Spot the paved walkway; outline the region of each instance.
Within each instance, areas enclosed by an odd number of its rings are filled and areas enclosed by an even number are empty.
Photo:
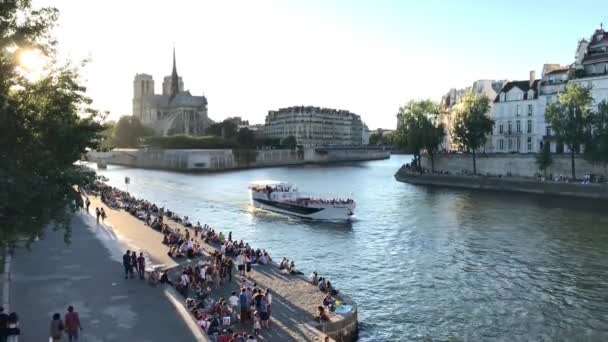
[[[181,305],[181,300],[171,288],[153,288],[138,279],[124,280],[120,258],[127,246],[114,229],[96,225],[94,218],[88,215],[77,214],[72,221],[71,244],[65,245],[62,232],[48,230],[43,238],[31,246],[31,250],[18,249],[12,259],[10,292],[11,309],[17,311],[21,317],[22,341],[48,341],[50,318],[55,311],[64,314],[68,305],[73,305],[80,315],[83,327],[82,340],[89,342],[104,341],[190,341],[205,340],[199,330],[191,325],[191,318]],[[109,213],[110,218],[127,225],[119,218],[120,213]],[[170,262],[160,255],[151,257],[154,262]],[[128,239],[136,236],[127,234],[129,230],[125,225],[124,234]],[[148,245],[142,240],[142,247]]]
[[[262,331],[259,340],[280,342],[291,341],[323,341],[324,334],[313,328],[315,324],[313,319],[317,306],[322,303],[324,296],[316,287],[296,276],[281,273],[276,266],[255,266],[249,276],[251,280],[256,282],[260,288],[270,288],[273,294],[273,304],[270,330]],[[103,207],[108,216],[107,220],[115,227],[114,231],[121,240],[130,241],[130,245],[137,243],[137,248],[148,252],[153,261],[164,265],[168,268],[178,267],[178,263],[167,255],[168,247],[162,244],[163,235],[147,226],[141,221],[135,218],[125,211],[113,210],[106,206],[97,198],[90,196],[92,202],[90,210],[94,211],[95,207]],[[232,284],[223,286],[212,294],[216,298],[223,297],[227,299],[232,291],[238,291],[240,284],[235,280]],[[239,326],[236,331],[252,331],[252,326]],[[185,227],[172,221],[166,220],[170,225],[179,228],[183,231]],[[215,250],[213,246],[202,243],[203,247],[208,251]],[[180,259],[181,264],[188,263],[188,259]],[[336,315],[332,315],[332,319],[337,320],[342,319]],[[191,236],[195,236],[192,229]]]

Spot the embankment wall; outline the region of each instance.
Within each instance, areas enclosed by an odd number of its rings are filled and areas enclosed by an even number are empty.
[[[538,167],[535,154],[481,154],[476,157],[477,171],[478,174],[487,175],[509,175],[524,177],[533,177],[537,174],[542,174]],[[472,155],[468,154],[448,154],[435,156],[434,167],[435,171],[448,171],[451,173],[473,173],[473,164]],[[548,168],[547,173],[556,176],[565,176],[569,177],[571,174],[571,160],[569,155],[552,155],[553,161],[552,165]],[[575,159],[575,165],[577,178],[581,178],[584,174],[606,174],[603,165],[597,165],[589,163],[578,155]],[[427,156],[422,156],[422,166],[427,169],[431,170],[431,159]]]
[[[465,175],[419,174],[408,172],[401,168],[394,177],[399,181],[412,184],[421,185],[451,187],[481,190],[516,192],[546,195],[553,195],[608,200],[608,184],[586,184],[576,183],[550,182],[543,182],[533,179],[512,178],[504,177],[500,178],[496,177]]]
[[[92,151],[87,154],[86,159],[93,162],[104,162],[108,164],[115,164],[136,167],[158,169],[165,169],[185,171],[217,171],[271,166],[294,165],[312,163],[324,163],[386,159],[390,157],[390,151],[376,148],[307,148],[299,150],[234,150],[230,149],[202,150],[120,149],[107,152]]]

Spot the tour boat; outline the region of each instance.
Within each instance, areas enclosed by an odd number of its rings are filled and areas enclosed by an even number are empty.
[[[257,181],[250,183],[249,188],[252,204],[255,208],[283,214],[294,216],[301,218],[316,220],[349,220],[354,213],[356,205],[352,199],[329,199],[309,197],[301,195],[295,186],[287,182],[273,181]]]

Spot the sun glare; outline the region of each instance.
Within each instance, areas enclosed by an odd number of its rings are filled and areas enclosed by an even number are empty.
[[[35,81],[39,80],[42,76],[44,68],[46,64],[46,57],[37,49],[21,49],[21,50],[17,52],[17,56],[20,68],[24,76],[31,81]]]
[[[19,53],[19,62],[22,68],[29,72],[36,72],[41,70],[45,63],[45,57],[41,54],[39,50],[25,49]]]

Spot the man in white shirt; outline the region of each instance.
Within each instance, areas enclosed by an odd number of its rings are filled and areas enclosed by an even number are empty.
[[[233,318],[234,319],[236,319],[238,304],[239,306],[239,299],[237,296],[236,292],[233,291],[231,295],[228,299],[228,301],[230,305]]]
[[[189,278],[187,274],[185,273],[183,273],[181,277],[181,285],[185,287],[187,287],[189,283]]]
[[[242,253],[237,256],[236,261],[237,267],[240,275],[244,276],[245,274],[245,259]]]

